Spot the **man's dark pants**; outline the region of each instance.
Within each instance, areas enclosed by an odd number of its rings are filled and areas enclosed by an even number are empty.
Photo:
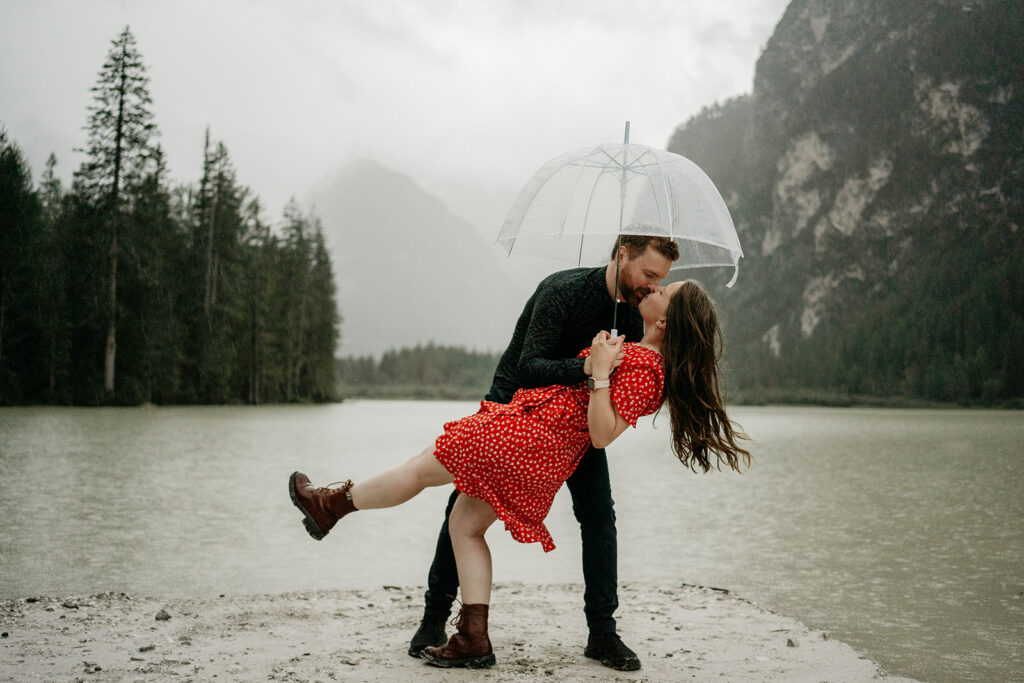
[[[590,448],[566,483],[572,497],[574,513],[581,527],[583,572],[585,584],[584,603],[588,626],[592,633],[615,633],[616,625],[613,614],[617,607],[617,542],[614,510],[606,455],[604,449]],[[459,585],[457,569],[448,528],[448,519],[459,492],[454,490],[448,502],[429,573],[425,615],[443,620],[448,616]],[[511,400],[492,387],[485,400],[506,403]]]

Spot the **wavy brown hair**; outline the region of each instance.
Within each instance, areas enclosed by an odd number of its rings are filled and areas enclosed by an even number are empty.
[[[750,453],[735,442],[739,439],[750,439],[726,415],[719,386],[718,365],[721,355],[721,332],[713,303],[703,287],[696,281],[686,280],[671,298],[666,316],[666,328],[662,349],[665,371],[665,399],[670,411],[673,450],[684,465],[696,472],[700,467],[705,474],[712,466],[711,455],[716,455],[715,467],[720,470],[723,463],[739,473],[741,460],[749,468],[751,459]]]

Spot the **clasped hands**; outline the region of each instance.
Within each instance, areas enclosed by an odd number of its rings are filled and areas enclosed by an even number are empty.
[[[585,374],[596,379],[608,379],[613,370],[621,364],[624,357],[623,345],[625,340],[624,334],[613,338],[609,332],[601,330],[594,338],[591,345],[591,352],[584,362],[584,370]]]

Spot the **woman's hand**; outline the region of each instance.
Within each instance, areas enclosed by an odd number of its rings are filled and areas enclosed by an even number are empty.
[[[624,356],[623,346],[625,338],[623,334],[614,338],[606,331],[600,331],[594,338],[591,345],[591,352],[588,358],[590,365],[589,375],[596,379],[608,379],[612,371],[620,365]],[[585,362],[585,371],[587,370]]]

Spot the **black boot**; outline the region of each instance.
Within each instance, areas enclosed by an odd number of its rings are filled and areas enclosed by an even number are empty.
[[[599,660],[604,666],[621,671],[631,671],[640,669],[641,665],[638,656],[622,642],[617,633],[592,633],[589,636],[587,645],[584,653],[586,657]]]
[[[411,640],[408,652],[410,656],[419,658],[423,656],[423,651],[426,647],[439,646],[447,642],[447,637],[445,631],[446,614],[437,614],[426,612],[420,623],[418,629]]]

